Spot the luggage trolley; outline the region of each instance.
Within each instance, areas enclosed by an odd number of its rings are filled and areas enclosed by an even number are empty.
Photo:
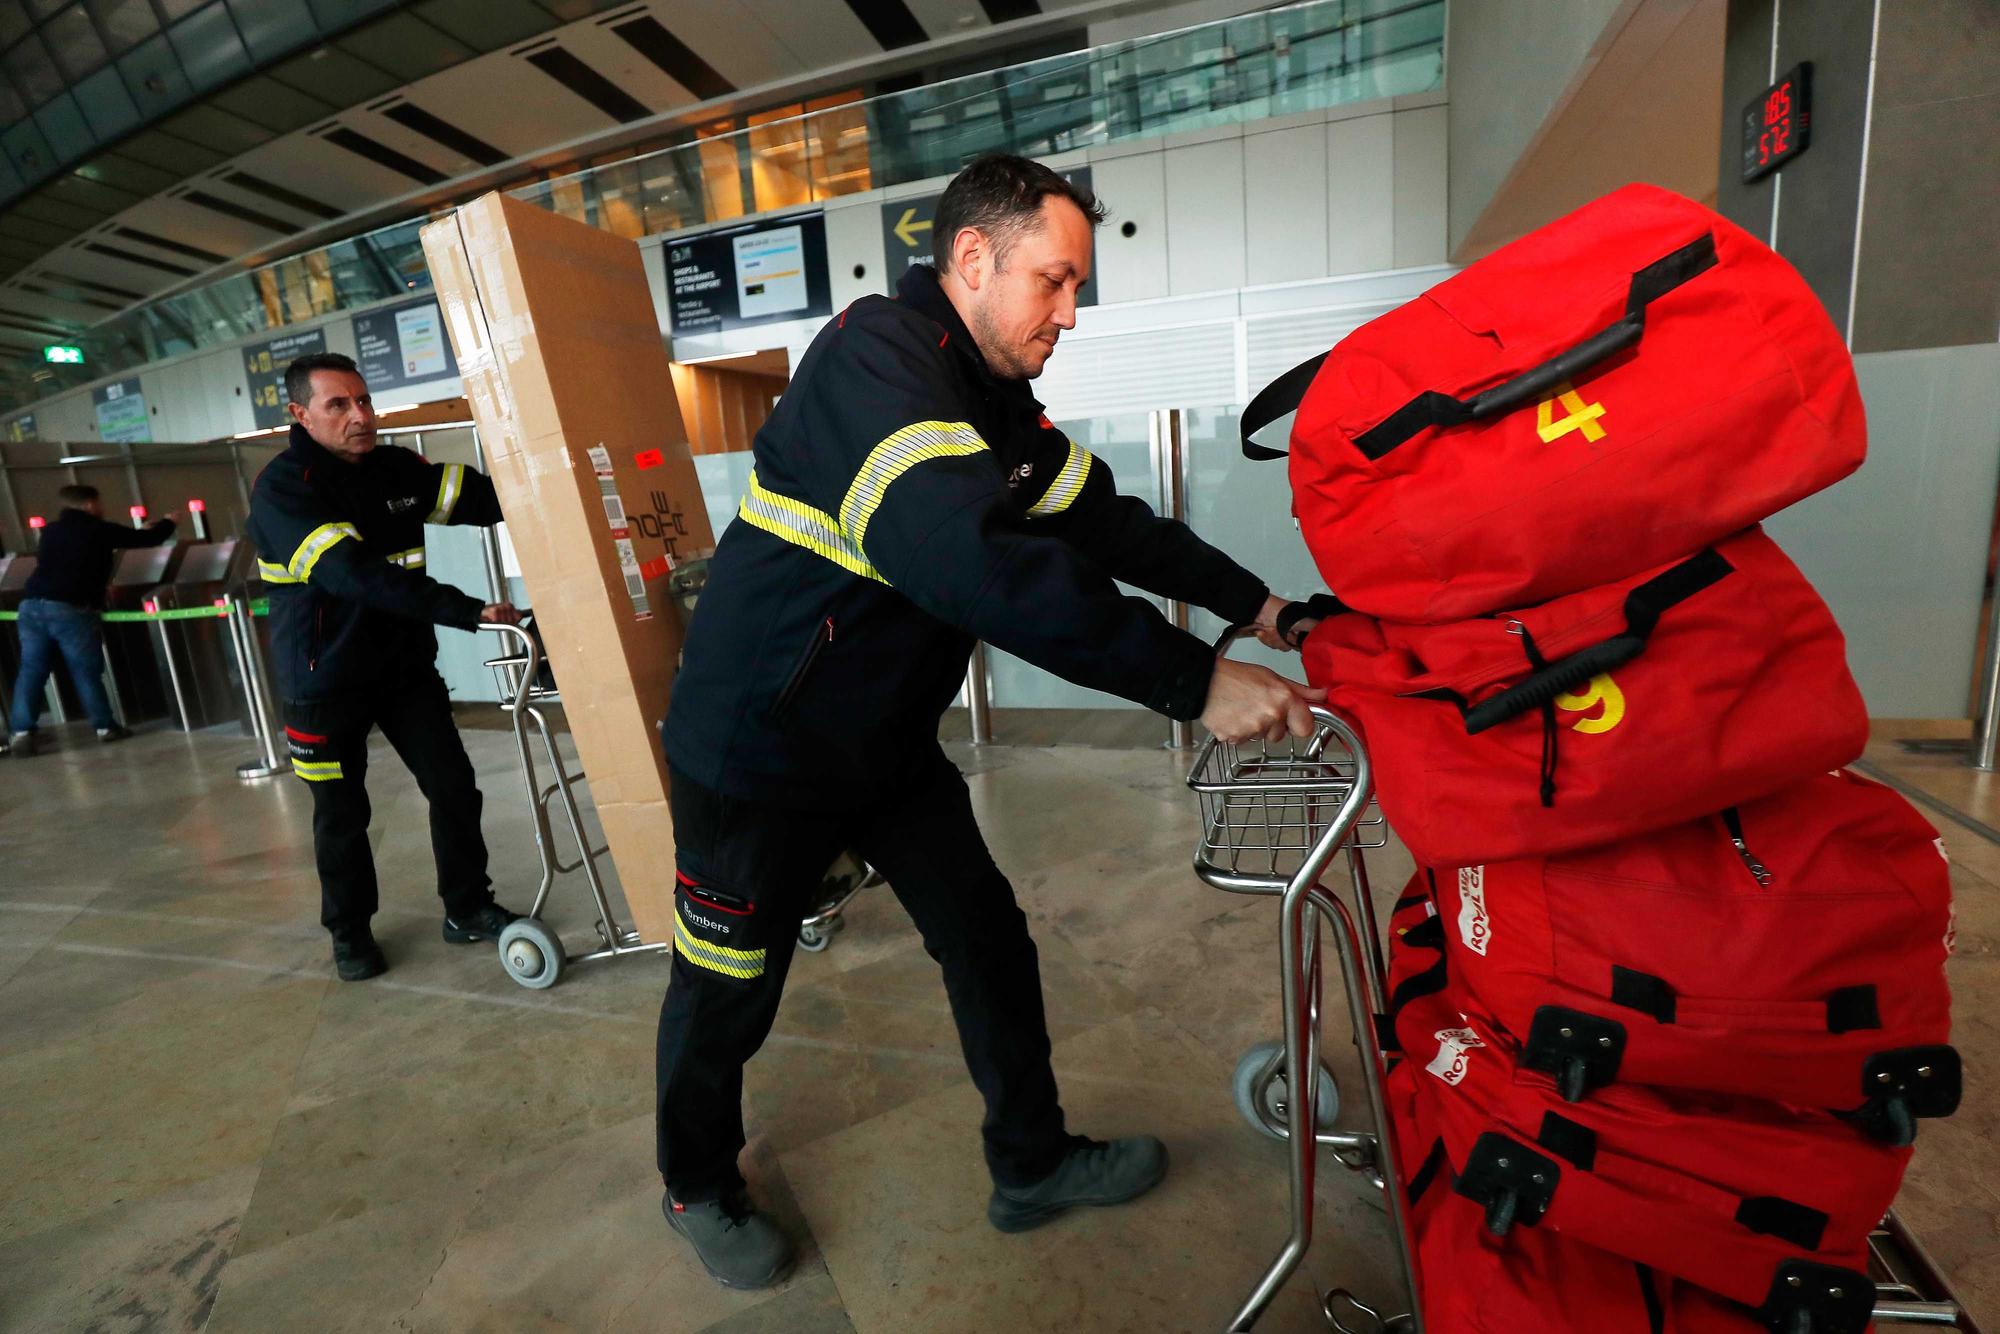
[[[543,659],[539,639],[526,628],[532,617],[521,625],[487,624],[480,627],[516,641],[517,652],[488,660],[485,665],[500,672],[506,697],[500,707],[510,715],[515,746],[533,817],[542,875],[529,913],[502,930],[498,952],[508,975],[526,988],[543,989],[555,985],[566,966],[630,954],[668,952],[669,942],[647,942],[615,918],[597,863],[609,850],[592,844],[583,822],[575,788],[585,774],[568,772],[541,704],[557,697],[557,690],[540,682]],[[580,870],[589,886],[596,911],[600,947],[588,953],[568,955],[558,935],[540,919],[556,876]],[[558,801],[578,853],[572,862],[559,860],[549,803]],[[554,779],[543,786],[528,733],[533,727]]]
[[[670,953],[670,942],[650,942],[615,918],[597,862],[609,849],[592,845],[583,822],[575,788],[586,775],[568,772],[541,704],[560,697],[557,689],[540,681],[543,659],[539,639],[526,628],[532,617],[519,626],[487,624],[480,627],[517,641],[518,651],[483,663],[501,674],[504,695],[501,707],[508,715],[532,815],[542,874],[529,913],[502,930],[498,951],[507,974],[526,988],[544,989],[555,985],[568,965],[633,954]],[[844,923],[844,907],[860,890],[884,883],[881,876],[852,853],[842,853],[829,868],[798,932],[801,949],[823,952]],[[597,915],[598,949],[583,954],[569,955],[558,936],[541,918],[557,874],[584,873]],[[557,852],[550,802],[558,802],[577,852],[574,860],[562,861]],[[554,780],[543,786],[529,734],[532,727]]]
[[[1249,1331],[1302,1261],[1313,1236],[1318,1152],[1324,1146],[1348,1169],[1367,1173],[1386,1207],[1410,1302],[1408,1311],[1386,1313],[1339,1287],[1323,1295],[1321,1311],[1335,1334],[1425,1334],[1417,1293],[1415,1247],[1399,1177],[1384,1088],[1385,1062],[1374,1016],[1387,1012],[1383,939],[1370,890],[1364,852],[1386,844],[1387,826],[1372,799],[1372,773],[1365,748],[1353,728],[1333,712],[1314,706],[1315,734],[1282,747],[1231,745],[1210,737],[1201,745],[1186,782],[1199,798],[1204,828],[1193,861],[1203,882],[1228,892],[1279,898],[1283,1040],[1254,1046],[1240,1060],[1233,1086],[1239,1109],[1254,1128],[1289,1142],[1291,1234],[1228,1326],[1230,1332]],[[1870,1239],[1877,1325],[1979,1331],[1928,1256],[1892,1211]],[[1330,920],[1373,1128],[1353,1133],[1332,1128],[1339,1094],[1320,1060],[1321,924]],[[1341,851],[1347,863],[1346,898],[1321,880]],[[1301,1069],[1318,1072],[1314,1079],[1292,1077]]]

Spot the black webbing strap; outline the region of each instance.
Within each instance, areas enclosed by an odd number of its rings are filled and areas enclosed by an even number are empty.
[[[1615,1004],[1649,1015],[1662,1024],[1675,1024],[1677,1011],[1677,996],[1671,985],[1663,978],[1613,964],[1609,999]]]
[[[1302,643],[1302,636],[1296,637],[1294,633],[1300,621],[1308,619],[1319,621],[1351,610],[1334,594],[1316,594],[1304,600],[1288,603],[1281,611],[1276,619],[1276,630],[1280,637],[1295,647]]]
[[[1266,461],[1286,457],[1287,451],[1273,449],[1256,443],[1251,439],[1255,433],[1279,418],[1296,411],[1327,355],[1323,352],[1292,368],[1272,381],[1256,394],[1245,408],[1240,420],[1240,441],[1245,457],[1254,461]]]
[[[1664,1306],[1658,1290],[1654,1274],[1650,1267],[1635,1263],[1639,1285],[1647,1313],[1649,1334],[1665,1334],[1666,1327]]]
[[[1734,567],[1712,547],[1629,590],[1624,603],[1625,628],[1620,633],[1554,661],[1505,690],[1462,711],[1468,735],[1477,734],[1529,711],[1550,706],[1558,695],[1572,692],[1594,677],[1630,662],[1643,651],[1662,614],[1733,572]]]
[[[1537,1135],[1537,1143],[1582,1170],[1593,1170],[1597,1143],[1596,1134],[1585,1126],[1551,1111],[1545,1113]]]
[[[1572,380],[1597,363],[1640,342],[1647,305],[1716,264],[1714,236],[1709,232],[1633,274],[1630,284],[1623,318],[1564,352],[1495,387],[1462,400],[1434,390],[1418,395],[1354,441],[1365,458],[1379,459],[1426,428],[1453,426],[1493,417],[1543,397],[1558,384]],[[1266,394],[1286,380],[1294,371],[1267,388]],[[1267,421],[1291,409],[1275,411]],[[1244,429],[1250,429],[1247,410]]]
[[[1746,1198],[1740,1203],[1734,1219],[1752,1232],[1776,1237],[1808,1251],[1818,1249],[1831,1219],[1826,1213],[1781,1197],[1768,1196]]]
[[[1422,1164],[1410,1181],[1407,1198],[1410,1205],[1414,1206],[1426,1192],[1441,1171],[1448,1171],[1448,1160],[1444,1142],[1440,1136],[1434,1143]]]
[[[1830,1034],[1842,1034],[1855,1031],[1878,1030],[1882,1027],[1877,989],[1872,983],[1836,989],[1826,999],[1827,1029]]]

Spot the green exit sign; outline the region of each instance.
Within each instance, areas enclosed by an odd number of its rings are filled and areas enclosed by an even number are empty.
[[[43,348],[45,361],[50,363],[80,365],[84,364],[84,355],[81,347],[61,345],[48,345]]]

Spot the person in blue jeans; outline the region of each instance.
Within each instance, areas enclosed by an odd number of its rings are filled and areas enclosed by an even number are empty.
[[[177,526],[171,516],[142,529],[120,526],[103,519],[100,495],[94,486],[70,485],[58,492],[63,509],[55,522],[44,530],[37,553],[37,564],[24,589],[18,623],[22,660],[11,707],[9,742],[0,751],[25,757],[37,752],[37,728],[46,684],[59,652],[67,663],[73,684],[102,742],[120,741],[132,735],[114,717],[103,682],[102,609],[118,549],[157,546],[171,539]]]

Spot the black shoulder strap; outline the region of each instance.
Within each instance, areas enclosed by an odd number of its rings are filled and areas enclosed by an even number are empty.
[[[1255,461],[1265,461],[1285,457],[1287,451],[1275,450],[1253,442],[1252,435],[1283,416],[1296,411],[1328,353],[1323,352],[1292,368],[1269,383],[1254,396],[1243,412],[1240,425],[1240,437],[1244,456]]]

